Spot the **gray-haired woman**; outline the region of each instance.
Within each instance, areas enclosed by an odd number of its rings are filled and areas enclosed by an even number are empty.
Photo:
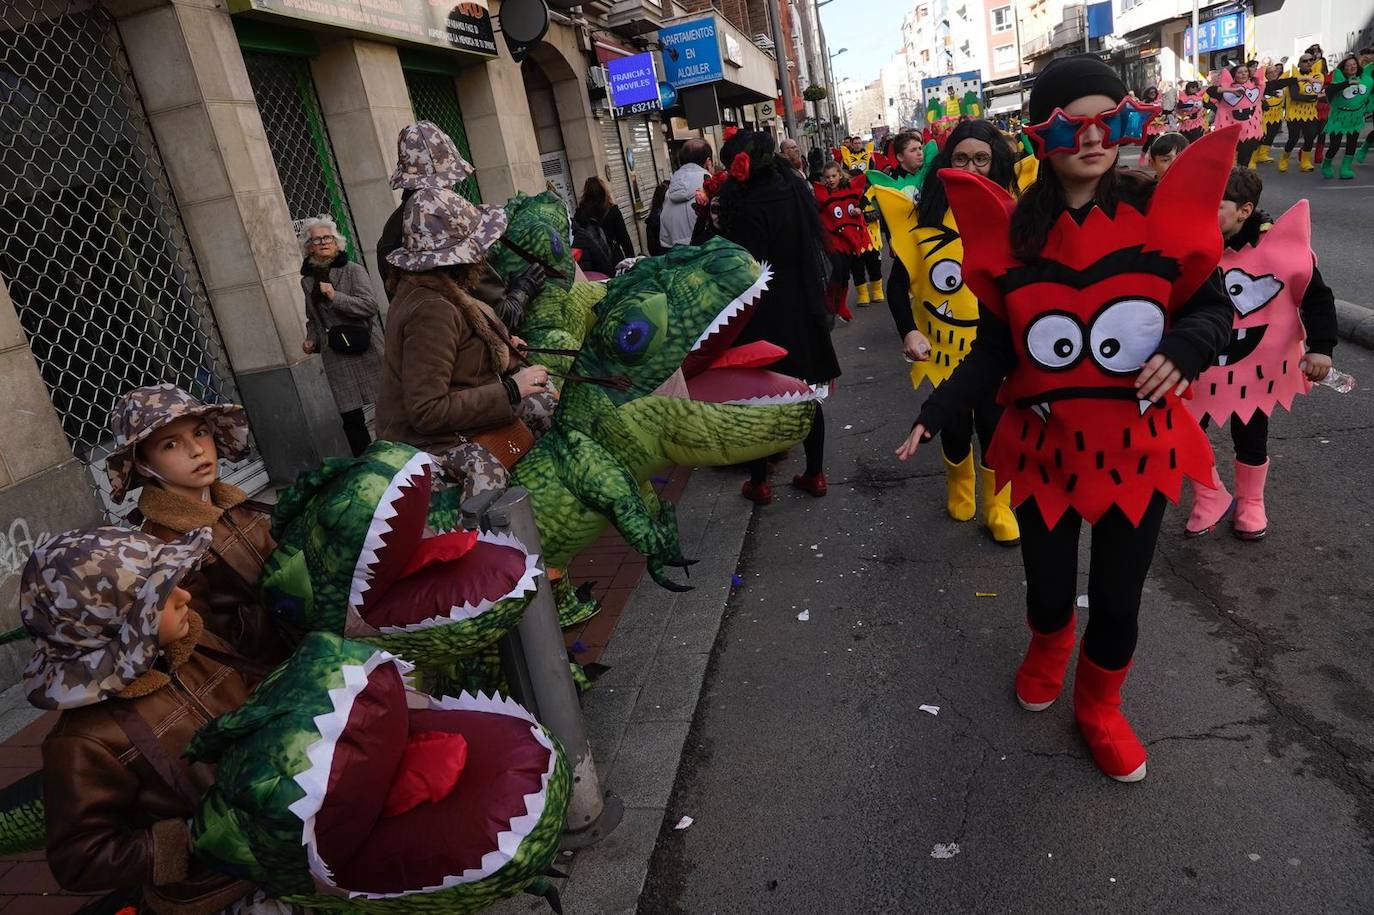
[[[378,309],[369,273],[360,265],[350,261],[344,248],[347,243],[333,220],[323,216],[306,220],[301,228],[301,244],[305,258],[300,272],[305,299],[307,337],[302,346],[306,353],[321,352],[326,373],[353,456],[361,454],[371,442],[363,408],[374,403],[384,341]]]

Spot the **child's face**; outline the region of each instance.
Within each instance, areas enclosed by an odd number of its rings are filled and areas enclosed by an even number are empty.
[[[1151,154],[1150,159],[1151,166],[1157,177],[1162,178],[1177,157],[1178,153],[1172,151],[1161,155]]]
[[[186,637],[190,630],[189,616],[191,595],[188,591],[178,586],[173,589],[162,606],[158,623],[158,639],[161,646],[168,646]]]
[[[1255,206],[1249,202],[1239,206],[1232,201],[1223,199],[1219,205],[1218,216],[1218,224],[1223,236],[1229,238],[1236,234],[1252,214]]]
[[[209,422],[197,417],[183,417],[160,429],[141,445],[139,452],[142,462],[155,472],[161,480],[173,486],[191,489],[202,489],[212,484],[217,478],[217,448]]]
[[[826,168],[822,174],[822,182],[828,189],[833,190],[839,186],[841,175],[840,168]]]
[[[907,144],[900,154],[899,161],[902,168],[909,172],[914,172],[920,169],[924,162],[924,147],[920,142],[912,141]]]

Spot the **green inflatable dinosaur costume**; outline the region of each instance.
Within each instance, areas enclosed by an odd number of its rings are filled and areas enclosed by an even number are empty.
[[[779,356],[766,345],[730,348],[747,322],[771,275],[742,248],[720,238],[700,246],[676,248],[661,257],[643,260],[625,275],[611,280],[573,369],[580,377],[616,380],[618,384],[566,382],[553,426],[512,469],[511,482],[530,490],[546,566],[561,567],[611,524],[647,558],[650,575],[662,586],[679,588],[666,577],[665,566],[684,566],[673,509],[650,485],[651,476],[673,466],[730,465],[760,458],[795,445],[806,436],[825,389],[766,369]],[[442,529],[454,526],[457,495],[440,493],[430,525]]]
[[[527,711],[511,700],[479,694],[438,699],[416,692],[404,682],[411,665],[382,650],[327,633],[311,633],[290,659],[254,690],[245,705],[203,727],[192,740],[187,757],[217,763],[216,780],[191,823],[195,854],[251,879],[273,897],[323,911],[470,913],[526,889],[550,895],[544,876],[558,850],[571,784],[565,756],[557,743]]]
[[[571,251],[570,217],[563,199],[550,191],[534,196],[518,193],[504,206],[509,222],[501,245],[495,246],[489,254],[489,263],[508,282],[526,268],[531,259],[539,262],[548,273],[547,282],[540,294],[529,302],[517,333],[535,350],[546,349],[579,350],[595,318],[594,310],[606,291],[605,284],[574,280],[576,267]],[[573,363],[573,356],[534,351],[530,355],[531,360],[563,375]]]
[[[370,642],[426,667],[444,665],[485,650],[519,620],[535,589],[539,560],[510,536],[458,531],[437,536],[426,529],[434,467],[433,458],[407,445],[381,441],[373,443],[360,457],[328,459],[319,469],[302,474],[279,498],[272,520],[278,547],[266,561],[260,583],[265,607],[292,629],[323,631]]]

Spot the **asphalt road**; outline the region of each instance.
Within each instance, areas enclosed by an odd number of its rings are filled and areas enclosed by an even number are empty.
[[[845,374],[827,409],[830,495],[819,501],[778,484],[775,504],[755,510],[740,567],[743,582],[727,611],[639,912],[644,913],[1074,912],[1367,913],[1374,909],[1374,556],[1370,546],[1374,490],[1374,354],[1349,344],[1337,348],[1336,363],[1368,384],[1346,397],[1321,388],[1272,423],[1269,539],[1246,545],[1223,533],[1199,542],[1182,540],[1183,511],[1172,507],[1144,599],[1141,639],[1125,707],[1150,750],[1149,778],[1138,785],[1120,785],[1097,773],[1076,733],[1068,700],[1037,716],[1020,710],[1011,694],[1011,677],[1025,647],[1023,575],[1018,551],[995,546],[975,523],[955,524],[944,513],[940,449],[930,446],[905,466],[891,456],[917,407],[886,310],[879,306],[834,333]],[[1367,186],[1315,191],[1321,261],[1340,297],[1374,304],[1374,259],[1367,244],[1374,175]],[[1321,184],[1313,175],[1271,173],[1270,210]],[[1225,478],[1230,478],[1231,443],[1215,434]],[[798,450],[774,476],[781,485],[798,469]],[[671,828],[683,814],[696,820],[686,831]]]

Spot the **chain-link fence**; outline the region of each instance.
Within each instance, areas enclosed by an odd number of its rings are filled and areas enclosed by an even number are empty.
[[[268,142],[296,233],[304,220],[324,214],[330,214],[349,241],[348,252],[351,259],[359,261],[361,251],[331,142],[307,58],[245,50],[243,56]]]
[[[113,20],[97,4],[59,0],[3,0],[0,4],[0,271],[74,454],[93,467],[94,480],[108,447],[108,415],[117,397],[135,386],[170,381],[209,401],[236,399],[234,384],[185,233]]]
[[[407,69],[404,73],[413,111],[417,120],[427,120],[433,122],[452,138],[464,159],[471,162],[472,156],[452,75],[430,73]],[[473,203],[482,203],[477,180],[475,174],[454,186],[455,190]]]

